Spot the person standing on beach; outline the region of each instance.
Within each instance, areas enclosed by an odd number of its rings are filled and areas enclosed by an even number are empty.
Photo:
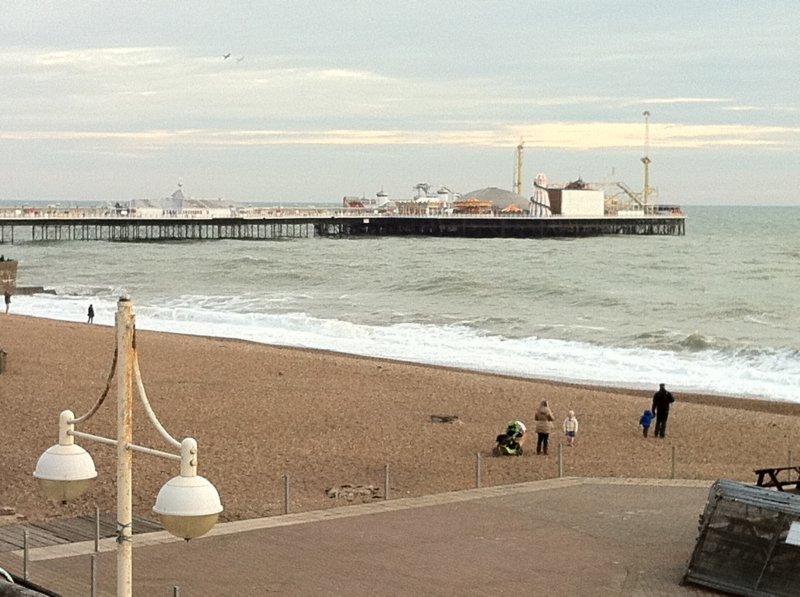
[[[654,395],[651,410],[656,419],[655,430],[655,437],[665,438],[666,427],[669,414],[670,406],[674,401],[673,395],[665,388],[665,384],[661,383],[658,390]]]
[[[563,431],[566,437],[567,447],[573,447],[578,430],[578,421],[573,410],[569,410],[567,418],[563,422]]]
[[[650,410],[645,410],[639,420],[639,424],[642,428],[644,438],[647,438],[651,424],[652,424],[653,414]]]
[[[539,407],[536,412],[534,417],[535,423],[535,429],[537,433],[537,441],[536,454],[548,455],[548,445],[549,435],[552,430],[554,418],[551,410],[548,404],[547,400],[542,400]]]
[[[88,318],[87,323],[93,323],[94,313],[93,305],[91,303],[88,308],[87,316]]]
[[[5,308],[5,313],[9,312],[11,300],[11,295],[10,293],[7,289],[4,294]]]

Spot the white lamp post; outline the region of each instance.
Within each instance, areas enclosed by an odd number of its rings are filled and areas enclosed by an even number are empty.
[[[102,403],[103,398],[84,416],[77,418],[68,410],[61,412],[59,420],[59,443],[43,453],[37,463],[34,475],[48,499],[63,502],[78,497],[92,485],[97,473],[91,456],[73,441],[75,436],[117,446],[117,597],[132,597],[132,450],[181,461],[180,475],[167,482],[160,490],[153,510],[159,517],[165,529],[174,535],[188,540],[202,535],[212,528],[223,509],[217,490],[207,479],[197,475],[197,442],[190,437],[178,442],[163,429],[149,405],[139,373],[134,343],[135,319],[131,298],[123,296],[119,299],[115,322],[117,350],[116,372],[117,380],[117,440],[75,431],[74,425],[90,418]],[[132,444],[132,389],[134,376],[137,382],[138,391],[150,420],[165,439],[175,448],[181,449],[179,455]]]

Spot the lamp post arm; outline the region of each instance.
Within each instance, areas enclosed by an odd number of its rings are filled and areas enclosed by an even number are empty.
[[[143,384],[138,362],[138,356],[134,348],[133,361],[133,368],[134,376],[137,386],[139,396],[143,404],[148,417],[150,421],[156,429],[167,442],[176,448],[181,448],[181,443],[171,436],[165,429],[158,420],[152,408],[149,403]]]
[[[162,451],[135,444],[128,443],[125,448],[138,452],[148,454],[174,460],[182,460],[182,455]],[[70,430],[68,435],[109,445],[118,445],[118,440],[78,431]]]
[[[176,454],[166,452],[133,444],[127,445],[130,450],[151,455],[174,460],[181,460],[181,456]]]
[[[95,414],[106,398],[111,388],[111,383],[115,373],[119,348],[115,347],[111,368],[107,380],[106,387],[98,400],[88,412],[79,417],[73,419],[72,423],[80,423],[85,421]]]

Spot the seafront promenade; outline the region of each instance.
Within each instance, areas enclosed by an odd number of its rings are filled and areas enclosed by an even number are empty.
[[[685,216],[681,213],[659,213],[616,216],[565,217],[561,216],[537,217],[515,214],[463,214],[409,215],[378,213],[363,209],[249,207],[210,212],[198,211],[143,213],[121,208],[7,208],[0,210],[0,243],[39,241],[89,240],[128,242],[240,239],[245,240],[266,240],[292,238],[374,236],[427,236],[493,238],[499,237],[518,238],[575,237],[609,235],[685,235]]]
[[[574,595],[646,597],[717,595],[698,586],[680,584],[697,536],[697,519],[705,505],[711,482],[673,480],[564,478],[386,501],[219,524],[205,537],[185,543],[163,531],[134,535],[134,588],[137,595],[172,595],[177,586],[182,597],[233,595],[271,595],[430,596],[539,595],[543,597]],[[92,541],[32,549],[29,565],[29,579],[66,597],[90,595]],[[97,597],[114,595],[115,539],[103,539],[96,554]],[[0,553],[0,565],[16,573],[21,570],[22,552]]]

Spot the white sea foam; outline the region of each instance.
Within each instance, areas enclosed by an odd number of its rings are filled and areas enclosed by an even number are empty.
[[[194,297],[189,301],[173,300],[171,305],[136,304],[137,326],[141,329],[240,339],[267,344],[312,348],[525,377],[546,378],[649,390],[658,382],[665,382],[674,390],[694,391],[795,402],[800,400],[798,355],[788,352],[767,354],[741,355],[719,350],[678,352],[603,346],[582,342],[533,337],[511,338],[483,333],[464,325],[429,325],[410,323],[375,326],[314,317],[298,312],[281,314],[238,311],[221,297],[206,297],[203,302]],[[85,321],[86,297],[35,295],[16,298],[13,305],[15,313],[72,321]],[[101,299],[94,302],[96,324],[114,324],[115,301]]]

